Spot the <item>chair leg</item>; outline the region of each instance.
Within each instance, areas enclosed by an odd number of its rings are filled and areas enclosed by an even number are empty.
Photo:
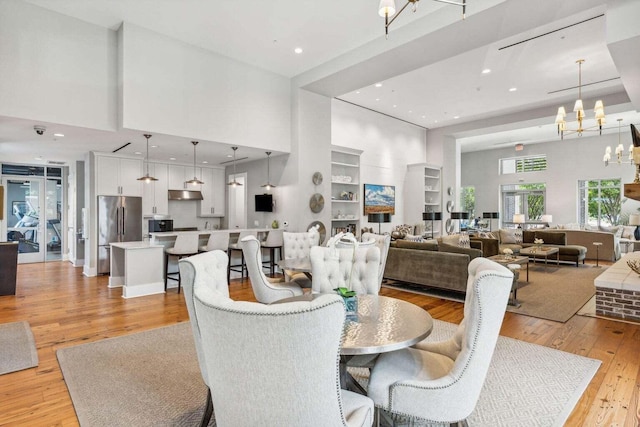
[[[229,250],[227,250],[228,262],[227,277],[227,281],[229,287],[230,284],[230,280],[231,262],[231,251]]]
[[[165,292],[167,291],[168,281],[168,267],[169,255],[165,253],[164,261],[164,288]]]
[[[212,398],[210,388],[207,388],[207,398],[206,405],[200,425],[200,427],[207,427],[213,413],[213,409]]]
[[[178,288],[177,293],[180,294],[181,288],[181,278],[180,271],[178,268]],[[178,261],[183,257],[181,256],[179,256],[178,259]]]

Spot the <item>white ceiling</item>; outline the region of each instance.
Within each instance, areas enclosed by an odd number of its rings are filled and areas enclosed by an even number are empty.
[[[384,80],[379,88],[371,85],[371,76],[362,73],[362,88],[337,96],[344,100],[428,128],[447,126],[540,108],[548,109],[548,115],[533,127],[505,130],[493,129],[490,136],[485,129],[463,135],[463,152],[494,147],[496,142],[528,140],[534,142],[555,138],[555,126],[540,126],[553,121],[557,106],[564,104],[569,111],[577,95],[578,59],[586,59],[583,68],[583,85],[603,80],[610,81],[583,87],[584,99],[623,93],[624,87],[605,43],[605,17],[597,17],[606,11],[602,5],[519,33],[510,29],[511,36]],[[310,0],[243,0],[204,1],[200,0],[26,0],[36,5],[114,30],[126,21],[282,75],[292,77],[309,74],[327,64],[348,57],[354,58],[374,49],[386,49],[432,31],[423,25],[427,18],[448,12],[459,22],[458,7],[425,0],[419,3],[417,12],[411,13],[409,8],[390,26],[390,39],[385,41],[383,19],[377,15],[377,0],[324,1]],[[145,141],[142,135],[129,132],[107,132],[47,124],[47,132],[42,137],[35,135],[32,122],[0,117],[0,154],[21,152],[24,156],[47,159],[67,153],[71,155],[89,150],[110,151],[130,141],[131,145],[120,152],[144,151]],[[193,161],[193,147],[187,139],[155,134],[150,143],[159,147],[151,149],[150,158],[156,160],[167,160],[171,157],[187,163]],[[207,160],[213,165],[225,161],[230,147],[203,141],[198,147],[198,161]],[[482,8],[487,8],[503,0],[469,0],[467,22]],[[263,152],[240,147],[238,158],[248,156],[250,160],[266,156]],[[494,25],[507,29],[515,25],[496,13],[493,19]],[[625,122],[640,123],[640,118],[635,112],[615,111],[625,116]],[[397,62],[415,62],[424,52],[411,52],[412,58],[396,58]],[[528,38],[533,40],[505,49],[499,48]],[[537,10],[532,7],[521,19],[525,21]],[[573,25],[584,19],[588,22],[557,31],[560,27]],[[53,132],[65,133],[65,138],[53,138]],[[292,52],[297,47],[304,49],[302,55]],[[609,126],[618,126],[610,115]],[[485,68],[492,69],[490,74],[480,73]],[[592,118],[592,111],[587,111],[587,119]],[[459,37],[474,37],[462,33]]]

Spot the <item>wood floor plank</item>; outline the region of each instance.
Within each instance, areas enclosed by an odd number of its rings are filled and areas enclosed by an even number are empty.
[[[0,296],[0,323],[26,320],[30,323],[36,343],[39,359],[39,367],[0,376],[0,425],[25,426],[78,426],[77,419],[54,352],[60,348],[156,328],[189,320],[183,296],[172,289],[165,294],[123,300],[121,289],[108,289],[108,277],[84,277],[81,270],[65,262],[18,265],[17,296]],[[639,413],[640,353],[640,326],[593,318],[575,316],[564,324],[506,312],[501,331],[502,335],[601,360],[602,365],[573,412],[566,425],[570,426],[615,425],[638,426]],[[463,305],[458,302],[383,287],[380,294],[406,300],[424,308],[435,318],[458,324],[463,318]],[[229,293],[233,299],[255,301],[249,281],[232,280]]]

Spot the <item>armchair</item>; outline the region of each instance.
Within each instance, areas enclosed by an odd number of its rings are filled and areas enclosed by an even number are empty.
[[[368,393],[378,407],[399,415],[435,423],[455,423],[465,420],[474,410],[484,383],[500,330],[514,275],[509,270],[490,260],[483,258],[476,258],[469,263],[469,275],[464,308],[464,318],[453,337],[449,340],[435,343],[421,342],[413,348],[381,354],[372,370]]]
[[[307,232],[283,232],[284,254],[284,259],[304,258],[310,256],[310,248],[319,245],[320,235],[315,230]],[[284,271],[285,281],[295,282],[303,288],[311,288],[311,280],[303,273],[298,273],[286,270]]]

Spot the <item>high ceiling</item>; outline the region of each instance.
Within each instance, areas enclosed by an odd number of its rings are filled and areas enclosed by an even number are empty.
[[[540,109],[545,112],[525,125],[460,132],[464,152],[497,147],[496,143],[537,142],[554,138],[553,121],[557,107],[563,104],[569,111],[577,95],[578,68],[574,61],[583,58],[583,96],[588,120],[593,117],[591,100],[601,97],[623,99],[615,108],[606,109],[609,126],[617,128],[616,117],[624,117],[626,123],[640,123],[640,118],[628,101],[622,81],[606,45],[606,7],[596,0],[569,0],[553,11],[558,19],[545,19],[550,10],[540,3],[517,0],[468,0],[467,20],[463,22],[458,7],[426,0],[419,3],[416,13],[406,9],[391,26],[389,39],[385,41],[383,19],[377,16],[377,0],[324,1],[198,0],[26,0],[32,4],[113,30],[125,21],[288,77],[313,82],[331,74],[334,70],[354,68],[347,79],[337,70],[335,75],[345,89],[334,89],[331,96],[431,129]],[[42,137],[36,135],[29,121],[0,117],[0,151],[45,158],[53,153],[78,153],[90,150],[111,151],[128,142],[133,143],[121,152],[144,151],[144,139],[140,134],[124,131],[117,134],[50,124]],[[193,148],[187,139],[154,134],[150,158],[167,161],[170,157],[187,162],[192,161]],[[198,158],[216,164],[228,160],[229,146],[204,142],[198,146]],[[353,65],[377,58],[383,59],[384,71]],[[264,158],[263,152],[240,147],[237,157]],[[483,33],[463,32],[478,22],[482,23]],[[65,137],[53,138],[53,132],[65,133]],[[298,47],[304,50],[299,55],[293,51]],[[445,33],[447,28],[463,31]],[[578,13],[566,13],[572,6]]]

